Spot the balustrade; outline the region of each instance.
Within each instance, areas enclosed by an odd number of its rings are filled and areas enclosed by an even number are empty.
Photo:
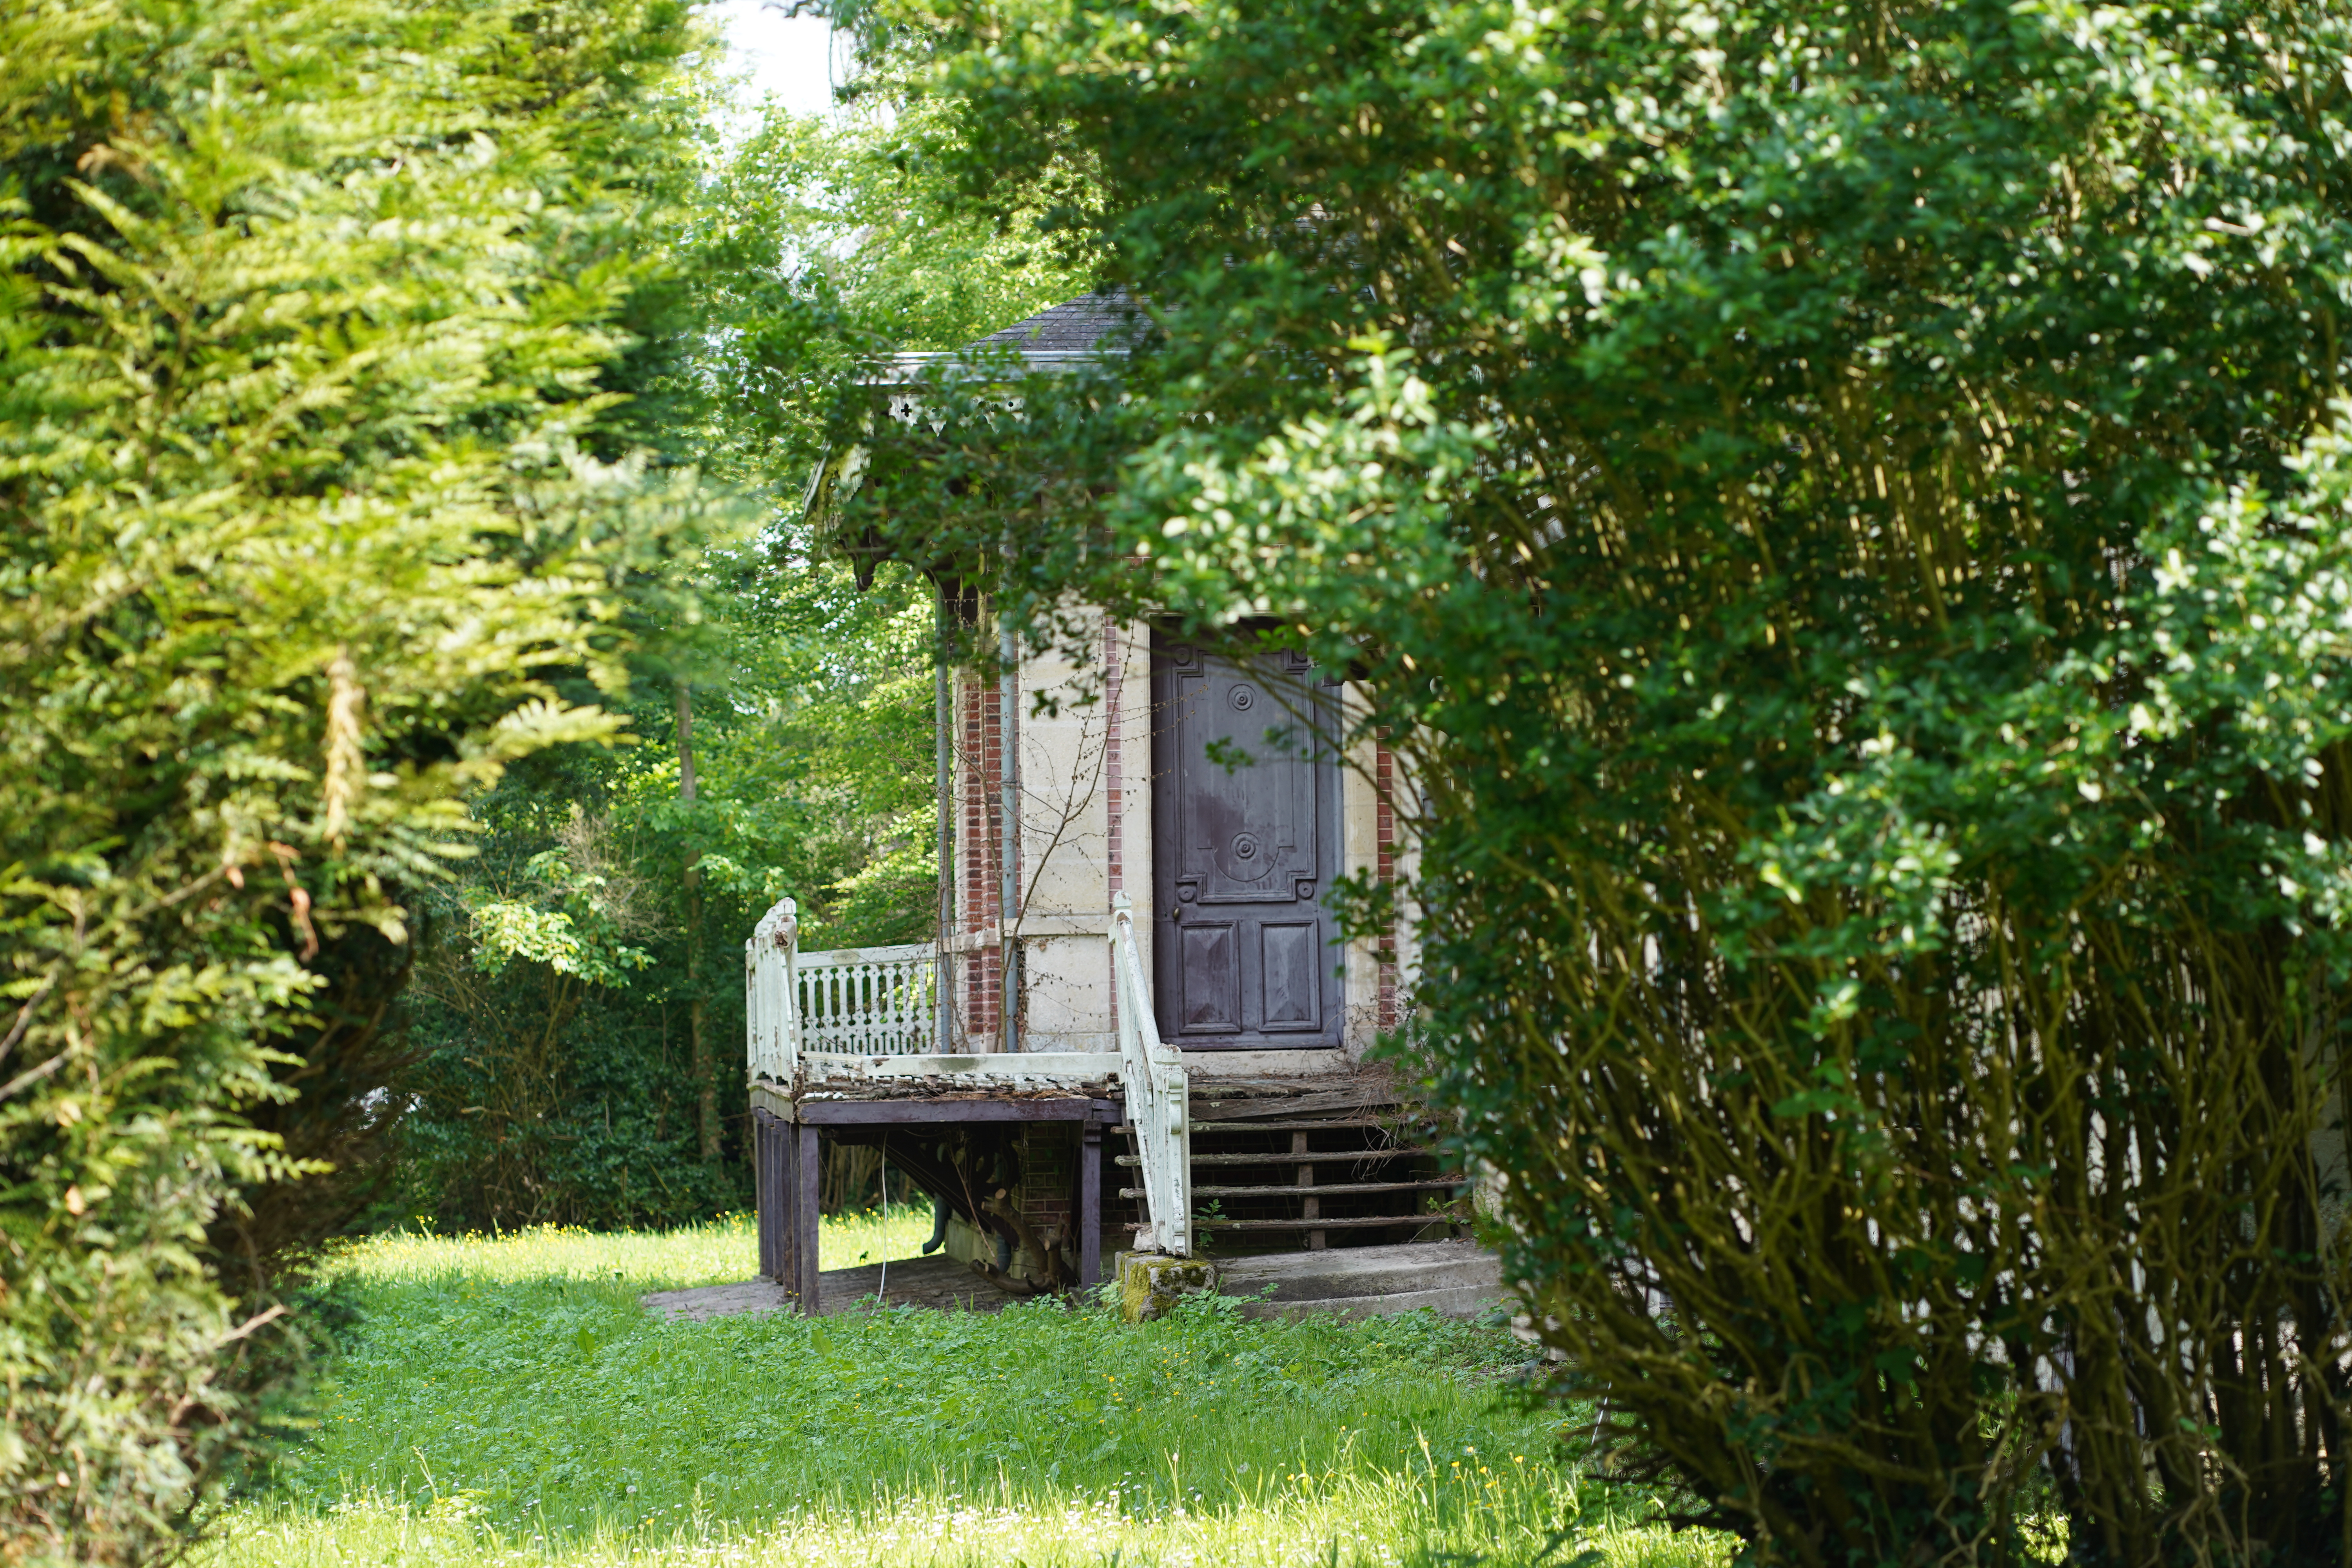
[[[747,942],[748,1064],[752,1079],[790,1086],[806,1056],[840,1058],[923,1055],[935,1049],[942,998],[940,957],[929,943],[801,953],[795,903],[787,898],[770,910]],[[1134,934],[1131,907],[1124,894],[1116,896],[1108,932],[1119,1050],[1117,1068],[1141,1168],[1147,1214],[1137,1237],[1138,1249],[1187,1258],[1192,1248],[1189,1075],[1179,1052],[1161,1042]],[[1052,1071],[1072,1072],[1100,1058],[1047,1057]],[[967,1068],[982,1058],[951,1058]]]
[[[930,943],[800,953],[794,961],[803,1051],[869,1056],[920,1054],[936,1048],[940,956]]]
[[[876,1057],[930,1052],[938,1037],[940,963],[936,949],[928,943],[802,952],[798,948],[797,904],[788,898],[769,910],[745,945],[749,1068],[753,1079],[788,1084],[804,1054]]]

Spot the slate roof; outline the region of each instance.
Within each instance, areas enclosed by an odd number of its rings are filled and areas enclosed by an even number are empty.
[[[1080,354],[1093,351],[1101,340],[1132,319],[1134,311],[1124,289],[1089,295],[1054,307],[977,341],[971,348],[1012,347],[1027,356]]]
[[[1059,304],[953,352],[924,351],[903,353],[893,357],[887,371],[871,383],[880,387],[907,386],[937,369],[953,373],[964,356],[978,351],[1012,351],[1019,355],[1027,372],[1049,372],[1077,367],[1094,361],[1098,353],[1118,349],[1118,332],[1139,318],[1125,289],[1114,289]]]

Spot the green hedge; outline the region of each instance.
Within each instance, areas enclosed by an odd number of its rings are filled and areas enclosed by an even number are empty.
[[[0,1558],[115,1561],[152,1555],[255,1435],[243,1358],[279,1331],[254,1299],[233,1304],[206,1249],[250,1195],[315,1172],[283,1110],[298,1094],[359,1097],[370,1085],[312,1071],[396,984],[403,964],[366,946],[405,938],[404,890],[436,879],[466,843],[464,796],[541,746],[611,735],[612,717],[555,696],[556,674],[615,675],[607,624],[629,582],[667,562],[703,509],[690,487],[594,455],[625,437],[605,384],[633,363],[617,319],[639,308],[667,101],[677,100],[693,37],[677,6],[37,0],[0,17],[0,1360],[10,1391],[0,1441]],[[296,1213],[255,1245],[299,1247],[318,1227]]]

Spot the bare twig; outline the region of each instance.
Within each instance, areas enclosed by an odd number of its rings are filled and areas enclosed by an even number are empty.
[[[43,978],[39,985],[20,1008],[14,1024],[5,1038],[0,1038],[0,1061],[5,1061],[25,1037],[35,1010],[55,986],[58,971],[54,966]]]
[[[287,1313],[288,1308],[281,1303],[272,1306],[248,1319],[246,1322],[224,1336],[219,1344],[224,1346],[247,1337]]]
[[[49,1077],[61,1068],[72,1054],[73,1047],[69,1047],[38,1066],[27,1070],[0,1088],[0,1100],[11,1100],[21,1091]]]

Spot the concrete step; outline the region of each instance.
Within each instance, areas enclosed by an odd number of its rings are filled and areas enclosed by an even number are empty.
[[[1265,1255],[1219,1261],[1219,1290],[1226,1295],[1257,1298],[1244,1311],[1250,1317],[1284,1318],[1316,1313],[1358,1316],[1386,1315],[1429,1307],[1446,1316],[1467,1317],[1477,1313],[1505,1295],[1497,1258],[1465,1239]]]

